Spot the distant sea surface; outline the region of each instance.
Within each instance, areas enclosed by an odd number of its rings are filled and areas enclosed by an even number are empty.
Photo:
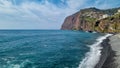
[[[0,30],[0,68],[87,68],[83,66],[85,65],[86,66],[85,58],[89,56],[89,52],[90,53],[92,54],[90,51],[91,51],[91,45],[92,47],[94,43],[97,42],[96,38],[103,36],[104,34],[95,33],[91,33],[79,31],[75,31],[51,30]],[[94,53],[96,54],[94,51],[92,56],[94,55],[95,57]],[[97,58],[92,57],[95,59]],[[95,62],[90,61],[93,63]]]

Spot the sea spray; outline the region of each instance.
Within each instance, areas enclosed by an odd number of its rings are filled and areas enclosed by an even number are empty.
[[[97,42],[90,46],[90,52],[87,53],[86,56],[82,61],[81,63],[80,61],[80,64],[78,68],[94,68],[97,63],[99,62],[101,54],[101,49],[103,48],[99,45],[101,44],[103,40],[112,35],[113,34],[107,34],[104,36],[102,36],[95,40],[97,41]]]

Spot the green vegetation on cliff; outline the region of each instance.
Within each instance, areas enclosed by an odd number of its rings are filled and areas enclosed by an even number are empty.
[[[86,17],[85,16],[85,20],[89,22],[95,22],[97,19],[96,18]]]
[[[89,31],[93,31],[107,33],[105,32],[110,33],[115,33],[120,32],[120,8],[116,8],[103,10],[98,9],[93,7],[94,8],[91,8],[83,9],[76,13],[72,15],[67,17],[64,22],[61,29],[66,30],[78,30]]]
[[[100,20],[99,26],[95,27],[95,31],[102,32],[106,32],[115,33],[120,32],[120,13],[115,13],[115,14],[106,18]]]

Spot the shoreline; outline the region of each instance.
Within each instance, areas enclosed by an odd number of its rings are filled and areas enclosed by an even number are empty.
[[[99,46],[103,47],[103,49],[101,49],[101,54],[99,62],[96,64],[95,68],[102,68],[104,64],[110,53],[111,49],[109,42],[109,40],[110,42],[109,37],[108,37],[104,40],[103,41]]]
[[[119,47],[120,43],[120,34],[115,34],[113,35],[109,37],[108,37],[104,40],[103,41],[100,45],[101,46],[104,48],[101,50],[101,56],[99,61],[96,65],[95,68],[120,68],[119,63],[120,65],[120,61],[118,60],[120,60],[120,56],[119,55],[120,55],[119,51],[120,51],[119,49],[120,45]],[[118,54],[117,53],[118,51]]]
[[[103,65],[104,60],[103,59],[105,57],[105,53],[108,54],[108,53],[105,52],[109,52],[109,51],[105,51],[109,49],[109,46],[106,47],[106,46],[103,46],[104,44],[106,44],[106,41],[108,41],[108,39],[106,40],[106,38],[107,38],[111,36],[111,34],[106,34],[107,35],[101,36],[96,39],[96,42],[90,46],[90,52],[86,53],[86,57],[80,63],[78,67],[78,68],[88,68],[89,67],[89,68],[101,68],[102,65]],[[101,52],[103,52],[103,54],[101,55]],[[92,61],[92,64],[91,61]],[[104,42],[103,42],[104,41]],[[102,43],[103,43],[103,44]],[[102,45],[101,45],[102,44]],[[107,56],[107,55],[106,55]],[[106,58],[105,58],[106,59]],[[101,61],[102,60],[102,61]]]

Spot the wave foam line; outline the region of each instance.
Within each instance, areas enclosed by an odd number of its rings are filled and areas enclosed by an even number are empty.
[[[104,36],[102,36],[95,40],[98,42],[96,42],[92,45],[90,47],[90,52],[87,53],[86,56],[82,61],[81,63],[80,61],[80,64],[78,68],[94,68],[97,63],[99,62],[101,54],[101,50],[102,48],[103,47],[99,46],[102,42],[103,40],[112,35],[113,34],[107,34]]]

